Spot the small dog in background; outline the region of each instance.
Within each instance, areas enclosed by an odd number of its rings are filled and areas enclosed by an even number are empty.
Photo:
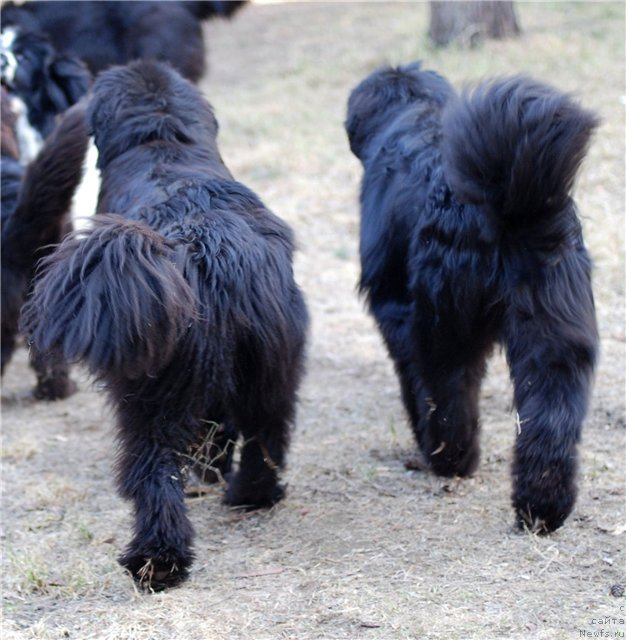
[[[42,34],[20,31],[4,26],[0,39],[1,80],[11,96],[13,112],[17,115],[16,130],[21,160],[24,164],[31,161],[41,149],[43,142],[56,126],[58,117],[87,93],[91,84],[91,74],[80,60],[58,53],[47,38]]]
[[[152,59],[169,62],[185,77],[197,83],[204,74],[207,56],[203,38],[202,21],[216,17],[230,17],[246,3],[241,0],[186,0],[126,2],[102,0],[60,1],[31,1],[18,4],[11,2],[4,3],[0,14],[3,28],[18,28],[21,32],[32,31],[47,35],[57,50],[83,60],[94,75],[111,66],[123,64],[138,59]]]
[[[518,524],[539,532],[550,532],[561,526],[573,507],[576,495],[577,448],[590,393],[598,341],[590,274],[591,266],[571,190],[598,119],[567,95],[523,76],[486,81],[458,96],[443,77],[416,64],[378,70],[361,82],[350,94],[346,127],[351,148],[362,164],[360,255],[362,268],[360,288],[384,338],[400,380],[402,395],[419,447],[435,474],[467,476],[476,469],[479,458],[479,393],[487,358],[496,342],[506,349],[519,425],[513,465],[513,503]]]
[[[58,126],[49,136],[43,148],[27,167],[20,162],[15,129],[17,119],[11,109],[11,102],[7,91],[2,87],[1,101],[2,113],[2,124],[0,170],[1,182],[1,373],[12,358],[16,344],[20,311],[30,289],[38,260],[51,252],[53,244],[60,242],[68,228],[71,201],[81,178],[83,161],[86,153],[88,140],[83,105],[76,106],[64,116]],[[33,394],[39,399],[53,400],[67,397],[76,390],[76,385],[69,377],[69,366],[56,350],[44,355],[35,348],[31,350],[31,363],[37,375],[37,384]]]
[[[134,537],[120,561],[141,585],[157,590],[177,584],[187,576],[192,559],[193,530],[184,505],[183,469],[185,457],[219,424],[213,449],[226,448],[229,433],[243,437],[238,472],[230,474],[231,455],[223,455],[219,472],[228,479],[226,504],[258,508],[272,505],[284,496],[278,475],[284,463],[303,365],[308,318],[303,297],[293,278],[292,262],[294,243],[290,228],[266,208],[256,195],[234,179],[220,157],[216,139],[218,127],[211,108],[192,85],[163,63],[141,61],[99,73],[88,111],[88,124],[95,138],[102,177],[99,207],[91,228],[65,240],[43,264],[42,273],[22,314],[29,342],[43,352],[58,349],[71,361],[83,361],[105,385],[117,411],[119,434],[118,480],[122,495],[135,503]]]

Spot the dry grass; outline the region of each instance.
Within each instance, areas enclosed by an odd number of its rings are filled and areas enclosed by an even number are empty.
[[[579,638],[579,630],[601,631],[592,618],[619,615],[625,600],[608,596],[610,586],[624,581],[624,345],[624,5],[620,3],[518,4],[524,36],[516,41],[490,42],[475,50],[430,50],[425,37],[427,10],[421,3],[308,4],[248,6],[233,22],[208,24],[211,72],[203,86],[220,119],[222,153],[235,174],[295,227],[301,248],[295,267],[313,316],[309,363],[289,462],[287,499],[269,512],[242,514],[221,507],[219,489],[188,501],[197,536],[197,559],[188,584],[165,594],[139,595],[114,560],[129,536],[129,507],[116,496],[111,471],[114,448],[112,420],[99,393],[82,379],[80,393],[64,403],[36,404],[25,393],[33,385],[23,350],[11,364],[3,385],[2,538],[3,638],[75,638],[80,640],[271,639],[534,638]],[[578,192],[588,243],[596,262],[595,285],[603,347],[592,411],[585,430],[578,507],[563,529],[546,539],[515,532],[511,523],[509,462],[516,426],[506,368],[501,356],[493,360],[483,394],[483,461],[474,479],[448,482],[404,467],[415,452],[399,399],[398,386],[376,330],[356,297],[359,166],[348,150],[342,124],[348,91],[367,73],[384,62],[400,63],[419,57],[457,83],[485,75],[523,70],[580,94],[585,104],[600,111],[604,120],[579,181]],[[624,633],[624,625],[604,628]]]

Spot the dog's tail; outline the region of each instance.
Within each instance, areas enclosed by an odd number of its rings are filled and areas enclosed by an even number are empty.
[[[34,269],[38,251],[61,240],[73,196],[81,180],[83,163],[88,145],[88,134],[84,111],[81,105],[69,110],[37,156],[28,167],[21,185],[15,210],[7,219],[2,230],[2,265],[20,270]]]
[[[593,113],[580,107],[573,98],[546,85],[523,76],[487,81],[449,101],[442,117],[443,136],[441,149],[444,169],[448,183],[459,201],[481,205],[509,226],[526,225],[562,210],[568,199],[576,174],[587,151],[591,135],[600,122]]]
[[[203,20],[215,17],[222,17],[229,18],[246,4],[248,0],[188,0],[182,4],[195,16],[199,19]]]
[[[43,352],[59,347],[67,360],[84,362],[96,376],[135,378],[158,371],[170,361],[179,339],[190,325],[196,313],[196,299],[183,274],[183,258],[168,241],[145,224],[127,220],[115,214],[98,214],[94,219],[92,228],[66,238],[55,252],[41,262],[42,275],[37,279],[33,294],[23,309],[22,326],[31,343]]]

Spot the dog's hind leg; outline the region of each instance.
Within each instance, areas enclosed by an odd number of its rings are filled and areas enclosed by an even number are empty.
[[[254,508],[271,506],[284,498],[284,488],[279,482],[279,475],[284,466],[289,439],[290,426],[294,411],[294,400],[281,403],[271,409],[261,406],[247,406],[238,408],[235,420],[240,429],[243,439],[238,471],[230,477],[224,501],[227,505]]]
[[[515,298],[507,311],[504,339],[513,382],[518,431],[513,462],[513,502],[518,526],[525,526],[538,533],[550,532],[561,526],[573,508],[576,496],[577,444],[580,438],[583,419],[587,410],[597,346],[597,334],[593,301],[588,273],[584,273],[581,263],[564,257],[558,264],[551,265],[541,277],[544,286],[529,285],[528,290]]]
[[[128,396],[123,398],[119,408],[120,436],[120,450],[118,460],[118,480],[122,496],[134,502],[134,536],[123,555],[119,559],[120,564],[127,568],[138,583],[144,588],[155,591],[174,586],[186,579],[193,557],[191,546],[194,535],[184,501],[184,484],[180,466],[180,452],[186,451],[189,443],[179,435],[186,432],[171,422],[166,410],[151,416],[143,414],[140,402]]]

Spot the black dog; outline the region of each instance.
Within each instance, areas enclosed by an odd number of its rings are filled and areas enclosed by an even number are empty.
[[[86,154],[88,138],[84,114],[81,104],[67,112],[38,155],[27,168],[18,159],[17,142],[14,129],[15,119],[10,107],[10,99],[3,86],[2,91],[2,154],[0,162],[2,231],[1,236],[1,370],[2,374],[15,349],[20,311],[28,293],[38,260],[51,252],[51,245],[60,242],[69,225],[68,214],[72,198],[81,178],[83,160]],[[76,385],[69,377],[68,365],[57,351],[42,355],[36,348],[31,351],[31,362],[37,374],[37,385],[34,392],[36,398],[53,400],[66,397],[75,391]]]
[[[478,397],[486,360],[495,342],[505,347],[514,386],[514,400],[518,415],[518,432],[513,469],[513,501],[518,523],[539,531],[551,531],[561,526],[574,506],[577,447],[589,396],[598,341],[590,276],[590,265],[571,192],[574,179],[598,120],[557,90],[521,76],[487,82],[458,97],[444,78],[414,64],[396,69],[386,68],[375,72],[355,88],[349,99],[346,127],[352,151],[363,163],[360,249],[362,268],[360,285],[383,336],[401,382],[402,395],[419,447],[435,472],[443,476],[470,475],[478,465]]]
[[[228,505],[270,506],[284,496],[277,475],[284,462],[303,362],[308,313],[292,272],[293,237],[289,227],[269,211],[255,194],[234,180],[221,159],[216,142],[217,125],[210,106],[190,83],[164,64],[144,61],[102,72],[95,81],[88,116],[98,150],[102,181],[98,212],[94,218],[94,228],[64,242],[49,259],[22,316],[33,345],[43,350],[59,347],[69,360],[81,360],[104,382],[117,409],[120,445],[118,473],[121,493],[135,504],[135,535],[121,561],[141,584],[158,589],[176,584],[185,578],[192,560],[192,528],[185,510],[181,469],[186,455],[218,424],[226,425],[214,446],[225,445],[230,431],[244,436],[238,472],[230,478],[225,500]],[[230,458],[223,456],[220,471],[226,475]]]
[[[225,1],[217,0],[195,1],[137,1],[125,2],[101,0],[91,1],[32,1],[21,4],[5,3],[0,13],[3,27],[18,27],[23,31],[34,31],[46,34],[58,51],[77,57],[84,61],[94,75],[112,65],[123,64],[136,59],[147,58],[170,62],[181,74],[196,83],[204,75],[206,55],[201,21],[218,16],[229,17],[246,2],[239,0]]]
[[[58,53],[47,38],[41,34],[17,31],[7,28],[2,31],[0,52],[2,84],[7,87],[12,98],[14,111],[18,111],[16,127],[20,152],[20,159],[25,163],[31,161],[40,149],[44,140],[55,128],[58,117],[87,93],[91,84],[91,75],[85,65],[78,59]]]

